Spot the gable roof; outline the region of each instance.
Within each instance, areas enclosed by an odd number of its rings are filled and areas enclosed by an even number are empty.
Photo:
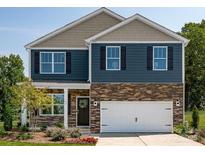
[[[64,26],[49,33],[48,34],[41,37],[26,45],[25,44],[25,48],[31,48],[31,47],[44,41],[47,40],[52,37],[58,34],[75,26],[95,16],[99,14],[104,12],[105,13],[121,21],[123,21],[125,18],[112,11],[108,9],[103,7],[104,8],[101,8],[83,17],[68,24]]]
[[[158,30],[166,34],[167,35],[172,37],[180,41],[181,42],[185,43],[185,45],[187,45],[189,41],[189,40],[168,29],[146,18],[139,14],[136,14],[132,16],[121,22],[120,23],[113,26],[93,36],[85,40],[87,43],[91,43],[89,42],[94,41],[99,38],[106,35],[107,34],[108,34],[119,28],[124,26],[125,25],[126,25],[135,20],[141,21],[142,22],[148,25],[153,28]]]

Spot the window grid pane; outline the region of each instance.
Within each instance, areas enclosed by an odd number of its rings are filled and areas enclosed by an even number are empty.
[[[120,62],[120,55],[119,51],[120,53],[119,47],[107,47],[107,58],[106,56],[107,60],[107,69],[114,70],[119,70]]]
[[[41,54],[41,65],[40,63],[41,67],[41,73],[50,73],[48,74],[58,73],[62,74],[65,73],[65,53],[59,52],[61,53],[52,52],[48,53],[44,52],[39,53]]]
[[[49,94],[47,95],[51,96],[52,100],[52,104],[51,105],[47,105],[47,107],[44,107],[40,109],[42,115],[60,115],[64,114],[64,94]]]
[[[157,70],[166,70],[167,57],[166,53],[167,55],[167,48],[165,47],[155,47],[154,50],[154,69]]]

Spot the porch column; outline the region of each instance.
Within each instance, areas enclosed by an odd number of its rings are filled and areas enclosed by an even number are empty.
[[[68,90],[66,87],[64,90],[64,128],[67,129],[68,129]]]

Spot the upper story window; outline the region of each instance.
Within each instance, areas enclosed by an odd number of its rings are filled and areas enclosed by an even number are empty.
[[[43,74],[65,74],[66,60],[66,56],[65,52],[41,52],[40,55],[40,73]]]
[[[52,103],[40,109],[40,115],[63,115],[64,113],[64,94],[49,94],[49,97],[50,95],[52,99]]]
[[[154,46],[153,49],[153,70],[158,70],[160,71],[167,70],[167,46]]]
[[[121,57],[120,53],[121,55],[120,50],[120,46],[106,46],[106,70],[120,70],[120,55]]]

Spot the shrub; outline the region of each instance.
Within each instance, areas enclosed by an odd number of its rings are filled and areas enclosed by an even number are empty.
[[[174,133],[178,134],[183,136],[186,135],[186,134],[188,130],[188,128],[186,128],[186,126],[182,124],[179,125],[176,125],[178,126],[174,127]]]
[[[199,136],[205,138],[205,129],[203,129],[199,131],[198,134]]]
[[[54,125],[59,128],[63,128],[64,126],[62,122],[59,122]]]
[[[21,126],[21,122],[17,122],[17,128],[21,129],[20,128]]]
[[[199,124],[199,115],[198,110],[196,106],[194,106],[192,114],[192,127],[195,129],[197,129]]]
[[[46,137],[51,137],[53,132],[53,129],[55,128],[47,128],[45,134],[46,132]]]
[[[20,127],[20,130],[23,132],[28,132],[29,131],[29,127],[26,125],[24,125]]]
[[[79,129],[75,129],[70,132],[70,137],[73,138],[77,138],[81,137],[82,134],[81,134]]]
[[[2,138],[8,135],[8,131],[7,133],[4,129],[0,129],[0,138]]]
[[[47,137],[51,137],[51,140],[54,141],[58,141],[62,140],[67,136],[67,132],[63,129],[59,128],[48,128],[46,131],[46,135]]]
[[[98,139],[93,137],[85,137],[81,138],[67,138],[65,141],[65,143],[74,144],[94,144],[95,145],[97,143]]]
[[[16,139],[21,140],[25,140],[34,138],[33,137],[33,135],[29,133],[21,133],[17,135],[16,138]]]
[[[52,134],[52,139],[50,140],[55,141],[59,141],[64,140],[66,136],[66,132],[61,130],[57,131]]]
[[[46,131],[47,129],[47,125],[46,124],[42,124],[41,126],[40,124],[40,130],[42,131]]]
[[[19,128],[20,130],[21,126],[21,122],[18,122],[17,124],[17,128]],[[27,121],[26,126],[29,127],[29,123]]]
[[[9,131],[12,129],[12,110],[10,106],[8,105],[6,105],[4,109],[3,116],[4,126],[4,130]]]
[[[98,139],[93,137],[83,137],[85,138],[81,138],[81,139],[84,143],[95,144],[97,143]]]

